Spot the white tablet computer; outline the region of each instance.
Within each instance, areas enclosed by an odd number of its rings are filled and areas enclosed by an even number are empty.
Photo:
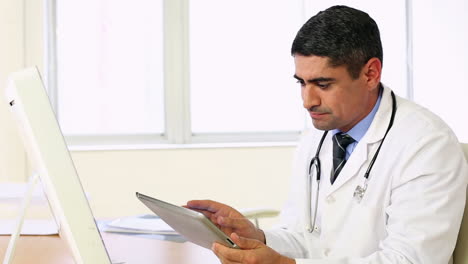
[[[201,213],[182,207],[178,206],[150,197],[137,192],[136,194],[137,198],[141,201],[151,210],[169,225],[176,231],[190,241],[200,246],[211,249],[213,243],[216,242],[232,248],[239,248],[235,243],[216,226],[206,217]]]

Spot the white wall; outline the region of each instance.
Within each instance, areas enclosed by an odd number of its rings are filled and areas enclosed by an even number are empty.
[[[170,149],[159,150],[91,151],[78,151],[71,153],[85,190],[90,195],[92,208],[97,217],[112,217],[149,212],[135,197],[136,191],[157,197],[178,204],[183,204],[190,199],[213,199],[228,203],[238,208],[263,206],[280,209],[286,197],[290,172],[290,163],[292,158],[294,147],[255,147],[247,148]],[[0,36],[0,102],[4,102],[4,85],[8,74],[23,67],[37,65],[42,69],[43,61],[43,33],[42,1],[34,0],[26,0],[23,7],[23,1],[11,0],[0,0],[0,32],[6,32]],[[0,103],[0,120],[1,124],[0,139],[0,182],[26,180],[29,171],[22,144],[16,134],[16,128],[4,103]],[[5,204],[0,206],[1,215],[13,216],[17,207]],[[31,216],[42,216],[47,215],[33,208]],[[265,226],[273,221],[263,221]]]
[[[23,30],[24,26],[23,5],[23,1],[9,0],[0,0],[0,92],[0,172],[0,180],[6,180],[19,179],[24,178],[25,172],[24,159],[25,161],[25,155],[20,143],[19,139],[16,135],[16,129],[13,123],[3,95],[8,73],[21,69],[24,65],[25,58],[24,49],[24,37]]]
[[[23,1],[11,0],[0,0],[0,105],[0,147],[0,181],[18,181],[25,180],[27,177],[26,155],[23,149],[20,139],[17,135],[16,125],[13,122],[4,97],[4,90],[6,86],[8,74],[26,67],[38,66],[42,72],[43,60],[43,44],[42,1],[30,0]]]
[[[151,195],[178,204],[183,204],[190,199],[212,199],[224,202],[238,208],[265,206],[269,207],[280,208],[285,200],[288,189],[288,177],[290,173],[290,161],[293,151],[293,147],[267,147],[263,148],[243,148],[151,150],[73,152],[73,158],[85,189],[91,195],[93,207],[98,216],[116,216],[124,214],[140,213],[146,210],[135,197],[136,191]]]

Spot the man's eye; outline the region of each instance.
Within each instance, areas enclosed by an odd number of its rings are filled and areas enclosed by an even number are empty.
[[[305,82],[301,80],[297,80],[296,83],[298,83],[302,86],[305,86]]]
[[[325,89],[329,87],[331,85],[328,83],[317,83],[317,86],[322,89]]]

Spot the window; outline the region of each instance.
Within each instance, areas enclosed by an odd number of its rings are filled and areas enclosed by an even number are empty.
[[[263,0],[251,1],[247,0],[235,1],[203,0],[205,1],[190,1],[190,64],[191,122],[193,133],[263,132],[280,131],[299,131],[303,129],[305,119],[300,96],[300,90],[292,78],[294,71],[294,66],[290,51],[291,45],[297,31],[303,23],[302,11],[302,1],[279,1]],[[212,12],[206,10],[217,10]]]
[[[57,76],[57,109],[61,127],[66,135],[164,134],[164,117],[162,47],[162,2],[153,0],[123,1],[103,1],[87,0],[85,1],[58,1],[56,6],[57,22],[56,47]]]
[[[293,79],[294,67],[290,49],[294,36],[306,19],[323,9],[339,2],[298,0],[291,1],[269,0],[247,1],[206,0],[194,1],[153,0],[121,1],[91,0],[71,2],[49,0],[51,13],[49,44],[49,65],[48,84],[56,100],[56,108],[61,126],[70,144],[192,143],[209,142],[256,141],[295,141],[298,135],[310,122],[302,107],[299,88]],[[406,95],[406,28],[405,1],[401,0],[383,4],[367,0],[356,0],[345,3],[368,11],[379,24],[384,45],[384,81],[401,95]]]
[[[465,107],[468,91],[465,86],[468,81],[467,71],[468,67],[468,36],[466,32],[468,4],[465,0],[452,0],[449,5],[434,0],[428,1],[417,0],[413,2],[414,18],[414,85],[414,100],[440,116],[454,131],[461,142],[468,142],[468,125]]]

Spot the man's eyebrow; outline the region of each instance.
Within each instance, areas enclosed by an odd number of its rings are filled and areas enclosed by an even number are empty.
[[[303,81],[303,79],[299,77],[295,74],[294,73],[293,77],[298,80],[301,81]]]
[[[335,78],[321,77],[317,77],[319,78],[310,79],[312,80],[307,80],[308,83],[314,83],[323,82],[327,82],[336,81],[336,79]],[[292,76],[298,80],[303,81],[304,81],[304,80],[296,75]]]

